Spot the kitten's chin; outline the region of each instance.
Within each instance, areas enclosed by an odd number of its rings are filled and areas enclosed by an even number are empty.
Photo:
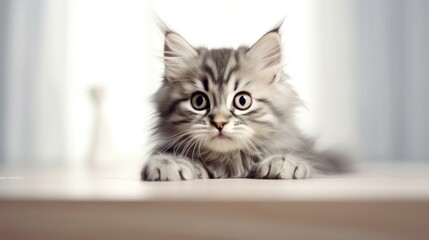
[[[207,147],[212,150],[217,152],[221,152],[223,153],[233,151],[238,149],[239,147],[237,143],[231,138],[213,138],[207,143]]]

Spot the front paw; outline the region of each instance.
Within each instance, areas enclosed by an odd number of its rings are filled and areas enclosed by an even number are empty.
[[[206,175],[206,171],[199,166],[194,166],[189,159],[181,157],[174,156],[170,154],[158,154],[152,156],[147,162],[143,168],[141,175],[141,179],[147,181],[172,181],[189,180],[197,178],[204,178]]]
[[[285,154],[283,155],[275,155],[271,156],[256,164],[252,169],[249,174],[249,178],[272,179],[302,179],[310,177],[311,170],[310,166],[306,161],[299,157],[292,154]]]

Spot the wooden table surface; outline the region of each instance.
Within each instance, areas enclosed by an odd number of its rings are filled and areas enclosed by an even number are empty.
[[[132,238],[153,239],[422,239],[429,239],[429,164],[392,164],[366,167],[354,173],[304,180],[262,180],[240,179],[200,180],[181,182],[142,182],[138,180],[138,170],[134,169],[19,169],[0,169],[0,236],[4,239],[106,239]]]

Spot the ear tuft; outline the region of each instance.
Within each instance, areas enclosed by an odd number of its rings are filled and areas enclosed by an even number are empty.
[[[197,55],[198,54],[196,50],[182,37],[178,34],[171,32],[167,32],[165,37],[164,50],[164,57],[169,58],[184,58],[193,57]]]
[[[189,67],[188,62],[198,55],[198,52],[182,37],[180,35],[173,32],[167,32],[165,36],[164,51],[164,56],[165,72],[169,79],[173,79],[180,78],[181,74],[186,71]]]
[[[257,41],[248,51],[246,55],[252,61],[253,61],[256,66],[259,70],[262,70],[273,67],[278,67],[281,65],[282,57],[282,48],[280,34],[276,31],[270,31]]]

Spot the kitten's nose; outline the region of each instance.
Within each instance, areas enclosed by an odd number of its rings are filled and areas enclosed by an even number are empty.
[[[214,126],[220,131],[221,131],[228,122],[228,116],[220,112],[214,112],[214,113],[209,115],[210,123]]]
[[[209,122],[214,126],[220,131],[222,131],[223,127],[229,122],[215,122],[211,121],[213,122]]]

